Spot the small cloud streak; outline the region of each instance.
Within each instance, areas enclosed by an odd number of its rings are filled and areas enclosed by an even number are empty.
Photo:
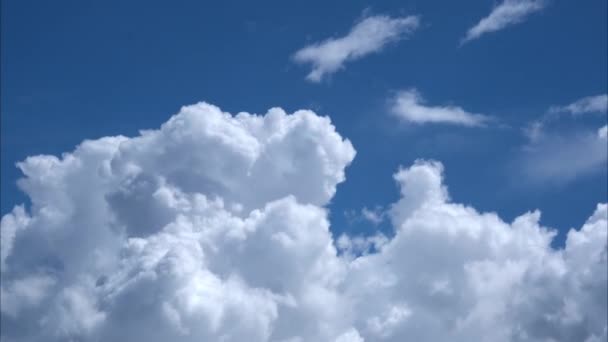
[[[385,220],[387,213],[382,206],[376,206],[372,208],[364,207],[359,211],[353,210],[348,210],[344,212],[346,219],[351,223],[363,221],[368,222],[374,225],[379,225]]]
[[[530,14],[542,10],[546,5],[546,1],[542,0],[506,0],[499,5],[496,6],[488,16],[480,20],[476,25],[469,29],[462,41],[463,44],[467,42],[478,38],[487,33],[498,31],[507,27],[524,21]]]
[[[568,105],[564,106],[555,106],[551,107],[549,111],[552,113],[562,113],[567,112],[575,115],[579,114],[590,113],[602,113],[608,111],[608,94],[602,94],[600,95],[584,97]]]
[[[457,106],[427,106],[421,94],[416,89],[400,90],[392,100],[391,112],[401,120],[417,124],[438,123],[458,125],[472,127],[479,126],[483,126],[490,120],[489,116],[469,112]]]
[[[353,27],[347,35],[339,38],[331,38],[319,43],[309,45],[297,51],[293,57],[297,63],[308,63],[312,64],[312,71],[305,77],[312,82],[319,82],[326,76],[334,73],[343,68],[346,62],[356,60],[372,53],[381,51],[387,44],[410,36],[419,26],[419,16],[410,16],[394,18],[382,15],[365,17]]]
[[[521,169],[526,179],[534,183],[543,184],[564,184],[600,170],[605,170],[608,159],[608,147],[606,143],[606,135],[608,128],[605,126],[596,131],[588,131],[565,133],[547,132],[533,140],[524,148],[520,161]]]
[[[608,94],[600,94],[602,95],[591,96],[587,96],[565,106],[551,106],[543,116],[524,127],[523,131],[530,141],[535,141],[545,135],[545,126],[562,118],[562,113],[568,113],[576,116],[587,113],[606,113],[608,110]],[[602,138],[603,130],[603,126],[598,132],[598,136]]]

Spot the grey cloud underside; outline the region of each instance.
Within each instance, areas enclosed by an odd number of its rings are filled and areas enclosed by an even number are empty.
[[[440,162],[420,160],[394,174],[402,197],[386,210],[396,233],[392,239],[380,236],[367,239],[345,235],[333,241],[326,208],[355,154],[353,146],[336,132],[329,119],[304,110],[290,115],[276,108],[261,116],[242,113],[234,116],[206,103],[185,107],[158,130],[144,131],[138,138],[110,137],[83,143],[60,159],[52,156],[33,156],[18,164],[25,176],[19,183],[33,203],[27,211],[22,205],[3,216],[1,225],[2,277],[2,341],[339,341],[606,341],[607,205],[601,203],[580,229],[570,231],[564,248],[556,251],[550,245],[555,233],[539,224],[540,214],[534,210],[507,224],[494,213],[484,213],[450,201]]]

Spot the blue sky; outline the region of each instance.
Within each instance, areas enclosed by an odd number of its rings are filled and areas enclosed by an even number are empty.
[[[545,114],[550,106],[567,104],[583,97],[607,92],[606,1],[554,1],[521,23],[458,46],[464,32],[492,9],[492,1],[443,2],[433,1],[387,1],[377,5],[361,1],[329,5],[325,2],[255,4],[250,2],[213,4],[202,2],[182,2],[168,6],[160,2],[99,3],[6,1],[2,3],[2,213],[6,213],[16,204],[26,200],[14,184],[21,174],[13,165],[31,154],[61,154],[84,139],[113,135],[135,135],[139,129],[157,127],[183,105],[203,101],[221,105],[223,110],[263,113],[270,107],[279,106],[289,111],[307,107],[330,117],[340,133],[351,140],[359,153],[331,205],[333,229],[367,230],[367,224],[349,225],[342,212],[391,203],[399,195],[390,176],[399,165],[408,165],[417,158],[433,158],[445,163],[451,197],[482,210],[497,211],[508,220],[534,207],[542,210],[544,224],[563,230],[573,227],[587,215],[596,202],[606,199],[606,173],[597,172],[556,184],[529,184],[518,186],[522,177],[512,170],[519,151],[526,142],[522,127]],[[305,81],[309,66],[293,63],[294,52],[311,43],[346,35],[355,22],[365,15],[420,15],[420,27],[409,39],[388,45],[384,50],[354,61],[319,84]],[[442,125],[407,126],[389,115],[387,102],[392,92],[413,87],[419,90],[429,103],[440,105],[454,104],[474,112],[496,116],[502,124],[481,129]],[[600,125],[606,118],[601,116],[590,123]],[[563,123],[566,130],[572,122]]]
[[[604,0],[563,1],[555,0],[276,2],[143,1],[101,2],[6,0],[1,2],[1,112],[0,339],[15,341],[320,341],[324,342],[423,341],[603,341],[607,339],[608,133],[608,3]]]

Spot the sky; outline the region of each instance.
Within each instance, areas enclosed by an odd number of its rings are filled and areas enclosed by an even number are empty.
[[[473,339],[486,338],[497,341],[605,339],[605,326],[589,317],[606,317],[606,305],[591,305],[606,288],[606,202],[608,196],[606,118],[608,103],[608,3],[602,0],[562,1],[557,0],[325,2],[146,2],[6,1],[1,2],[1,96],[2,327],[7,341],[39,341],[41,337],[126,340],[141,333],[140,324],[165,320],[156,337],[170,339],[176,336],[238,339],[250,335],[261,341],[344,341]],[[128,325],[120,321],[131,314],[123,303],[143,301],[128,286],[140,291],[181,290],[182,295],[157,304],[159,314]],[[542,328],[533,324],[539,313],[520,303],[507,303],[505,294],[515,291],[548,312],[566,315]],[[241,247],[211,232],[193,246],[183,239],[202,223],[215,233],[230,225]],[[128,277],[149,266],[154,259],[180,280],[167,280],[156,271],[156,283]],[[393,274],[395,285],[370,300],[370,288],[352,285]],[[219,284],[212,303],[196,298],[192,279]],[[440,297],[418,302],[422,289],[406,280],[416,274]],[[280,258],[281,280],[265,273],[248,274]],[[331,300],[341,309],[357,308],[355,318],[317,305]],[[481,278],[510,284],[482,294]],[[453,265],[423,252],[428,249],[453,253]],[[39,336],[32,335],[25,316],[44,323]],[[288,235],[301,247],[272,249],[272,241],[288,241]],[[263,318],[239,325],[256,307],[264,307]],[[168,246],[176,246],[173,260],[155,259]],[[448,317],[435,319],[438,303],[449,303]],[[570,284],[578,281],[598,290],[586,295]],[[202,317],[209,318],[209,329],[190,326]],[[589,280],[578,268],[601,271]],[[85,258],[86,246],[103,256]],[[70,314],[89,318],[69,325]],[[193,268],[184,270],[170,262],[177,259]],[[329,326],[321,329],[313,317],[323,317]],[[48,312],[38,308],[46,301],[56,304]],[[311,267],[306,276],[291,273]],[[548,284],[552,290],[531,296]],[[554,309],[562,297],[572,299]],[[496,269],[506,270],[502,281]],[[247,260],[260,257],[259,265]]]

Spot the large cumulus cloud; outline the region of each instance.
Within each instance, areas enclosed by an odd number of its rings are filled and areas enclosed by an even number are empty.
[[[389,214],[395,230],[394,237],[332,237],[326,208],[356,151],[335,130],[329,119],[304,110],[289,115],[277,107],[262,116],[240,113],[234,116],[203,103],[183,108],[158,130],[143,131],[137,138],[109,137],[85,142],[61,157],[35,155],[18,164],[25,176],[19,183],[31,200],[31,207],[18,206],[1,218],[2,341],[337,341],[341,342],[418,340],[423,341],[601,341],[606,340],[606,258],[607,206],[601,203],[582,228],[570,232],[563,250],[550,248],[555,232],[539,224],[540,212],[528,212],[509,224],[493,213],[483,213],[450,201],[440,162],[420,161],[394,174],[401,191],[401,199],[392,205]]]
[[[565,250],[555,250],[550,247],[555,232],[539,225],[540,211],[529,212],[517,218],[510,224],[503,221],[494,213],[479,213],[473,208],[450,202],[447,190],[443,183],[443,166],[438,162],[420,161],[394,175],[401,188],[402,197],[390,210],[396,232],[395,237],[377,253],[352,260],[346,283],[350,297],[354,299],[360,312],[365,312],[359,319],[358,326],[369,340],[465,341],[593,341],[606,339],[606,273],[607,205],[599,203],[593,215],[579,231],[573,230],[568,234]]]

